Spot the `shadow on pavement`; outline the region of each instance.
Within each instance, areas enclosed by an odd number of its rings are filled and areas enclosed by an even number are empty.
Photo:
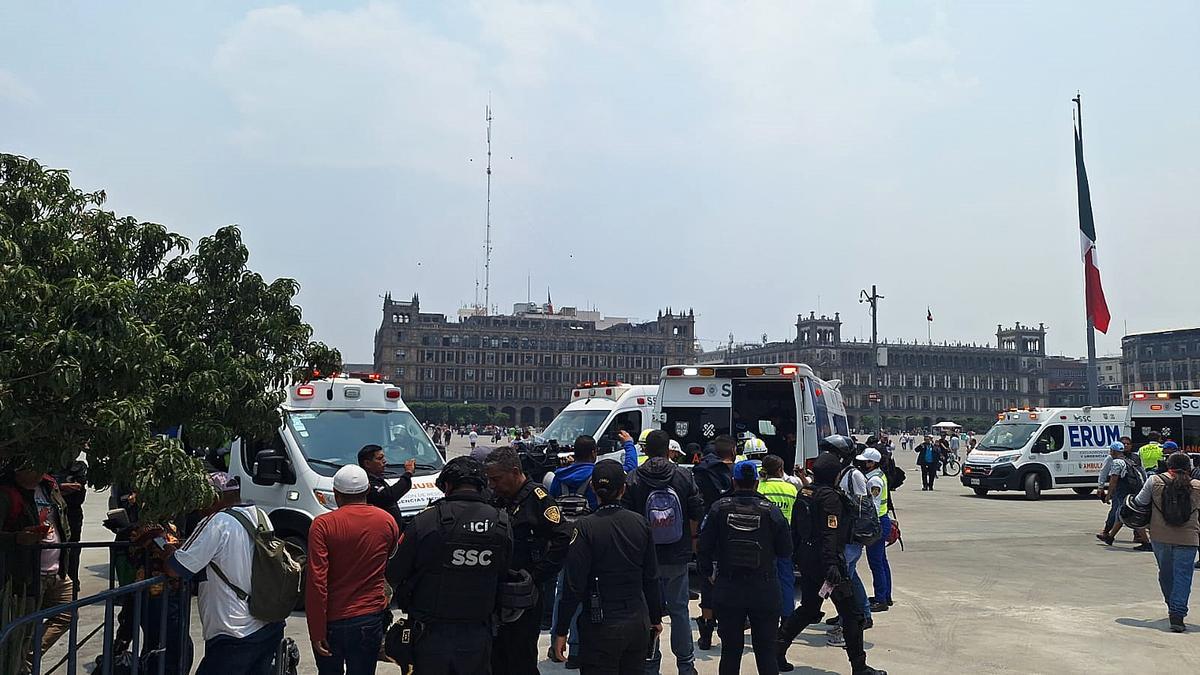
[[[1114,621],[1120,625],[1138,628],[1142,628],[1156,630],[1160,632],[1169,632],[1169,621],[1165,619],[1148,620],[1128,618],[1118,618]]]

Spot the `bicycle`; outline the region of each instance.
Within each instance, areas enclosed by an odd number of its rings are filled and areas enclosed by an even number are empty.
[[[957,452],[948,452],[943,459],[943,463],[942,467],[944,476],[958,476],[961,471],[961,459]]]

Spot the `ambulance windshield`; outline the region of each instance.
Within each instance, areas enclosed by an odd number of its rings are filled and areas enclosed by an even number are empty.
[[[308,410],[288,412],[286,421],[292,436],[315,471],[324,475],[332,475],[341,466],[357,463],[357,452],[366,445],[373,444],[384,448],[389,474],[401,474],[405,460],[415,459],[417,466],[416,475],[426,475],[438,472],[445,462],[419,423],[410,412],[401,410],[380,411],[366,410]]]
[[[557,416],[537,439],[539,443],[548,443],[552,440],[556,441],[558,445],[563,446],[573,445],[577,437],[581,435],[590,435],[595,436],[600,430],[600,426],[608,416],[609,410],[593,409],[595,410],[566,410]]]
[[[991,450],[1020,450],[1038,430],[1041,425],[1030,423],[996,423],[988,432],[979,443],[977,449],[986,451]]]

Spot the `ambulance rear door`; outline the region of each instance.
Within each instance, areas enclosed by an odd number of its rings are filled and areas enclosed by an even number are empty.
[[[717,436],[731,433],[732,411],[732,381],[727,378],[666,376],[661,381],[656,409],[656,424],[684,447],[689,443],[697,443],[703,448]]]

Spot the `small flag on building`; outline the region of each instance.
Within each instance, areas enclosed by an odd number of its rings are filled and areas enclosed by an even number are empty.
[[[927,321],[929,322],[933,322],[933,317],[930,309],[927,305]]]
[[[1088,182],[1083,155],[1082,141],[1079,129],[1076,125],[1073,129],[1077,179],[1081,253],[1085,276],[1085,291],[1087,316],[1097,331],[1107,333],[1111,317],[1102,288],[1096,248],[1096,237]]]

